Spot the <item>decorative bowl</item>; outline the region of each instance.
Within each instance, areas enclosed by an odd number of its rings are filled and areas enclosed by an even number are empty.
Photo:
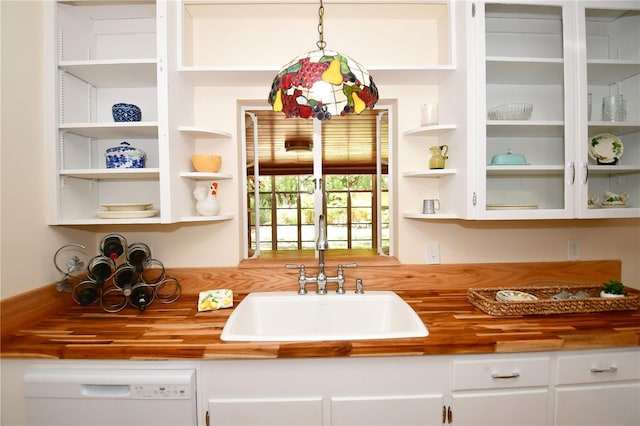
[[[493,108],[488,111],[488,119],[493,120],[529,120],[531,116],[533,108],[533,105],[528,103],[515,103],[511,104],[501,105]]]
[[[221,167],[222,158],[220,155],[200,154],[193,154],[192,157],[192,164],[195,171],[200,172],[214,173],[219,171]]]
[[[128,142],[124,141],[118,146],[107,149],[105,153],[107,168],[145,168],[146,153],[143,151],[131,146]]]
[[[117,103],[112,106],[112,114],[114,121],[119,122],[132,122],[141,121],[141,111],[139,107],[133,104],[121,103]]]

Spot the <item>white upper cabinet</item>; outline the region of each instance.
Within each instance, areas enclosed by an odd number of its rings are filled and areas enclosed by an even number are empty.
[[[212,181],[233,179],[229,173],[204,174],[192,172],[190,157],[195,152],[207,152],[212,144],[231,138],[229,132],[193,125],[193,90],[185,90],[177,76],[175,55],[168,52],[177,52],[176,18],[181,2],[127,0],[115,2],[67,1],[50,2],[52,29],[55,33],[50,51],[54,52],[55,82],[51,84],[55,103],[51,108],[55,123],[55,147],[49,157],[52,170],[49,224],[129,224],[227,220],[231,215],[205,217],[197,216],[193,191],[197,185],[210,185]],[[106,161],[106,149],[122,146],[123,141],[146,155],[143,168],[109,168]],[[116,121],[112,114],[112,106],[117,103],[133,104],[141,109],[140,121]],[[126,211],[108,211],[105,205],[114,205]]]
[[[476,34],[477,45],[468,54],[471,63],[470,72],[475,75],[475,111],[469,111],[469,139],[477,141],[468,148],[475,151],[475,179],[471,184],[469,194],[473,204],[466,218],[485,219],[540,219],[590,217],[640,217],[640,152],[638,103],[640,72],[637,44],[640,32],[640,18],[637,2],[590,2],[587,9],[584,2],[552,1],[545,2],[523,1],[505,3],[499,2],[477,2],[474,17],[468,18]],[[624,154],[616,163],[598,164],[588,153],[593,138],[604,133],[612,136],[598,137],[599,151],[614,152],[620,139],[624,147]],[[602,115],[602,98],[619,93],[625,96],[626,114],[613,121]],[[607,194],[625,194],[625,203],[607,203]],[[588,93],[591,93],[591,120],[588,116]],[[530,104],[530,116],[521,104]]]
[[[598,3],[580,3],[577,12],[579,36],[579,77],[578,104],[579,114],[577,160],[579,193],[578,198],[578,216],[583,217],[640,217],[640,47],[640,2],[614,2]],[[628,195],[623,202],[611,201],[610,193]],[[610,109],[611,101],[615,109],[616,102],[623,108],[618,114]]]
[[[56,127],[54,167],[55,177],[49,180],[54,185],[49,223],[56,224],[131,223],[159,223],[161,219],[161,199],[160,169],[164,166],[161,151],[164,143],[159,124],[167,121],[161,113],[158,84],[163,54],[158,48],[159,7],[153,2],[133,1],[114,5],[101,2],[59,2],[51,4],[55,31],[55,97],[55,115]],[[123,141],[146,154],[145,168],[107,168],[105,153],[107,149],[120,146]],[[141,121],[116,122],[112,115],[112,105],[117,103],[135,104],[141,111]],[[150,208],[127,215],[119,212],[103,212],[102,204],[151,204]]]
[[[375,76],[380,86],[437,86],[441,123],[414,129],[399,129],[398,150],[427,152],[431,145],[447,145],[450,151],[445,169],[429,171],[426,160],[398,171],[401,192],[411,199],[439,198],[442,210],[435,214],[421,214],[419,202],[403,213],[409,219],[530,219],[640,217],[640,8],[637,1],[504,0],[470,2],[413,0],[402,4],[393,1],[335,0],[325,5],[332,15],[323,28],[332,40],[353,40],[384,28],[385,36],[359,46],[356,56]],[[272,52],[291,51],[291,57],[315,47],[318,3],[300,0],[265,1],[174,0],[74,1],[47,2],[51,35],[47,52],[52,68],[45,84],[51,94],[48,117],[51,139],[48,146],[49,223],[58,225],[167,223],[230,220],[238,205],[236,126],[238,102],[265,91],[282,63],[290,58]],[[108,169],[104,152],[124,142],[146,153],[144,169]],[[194,188],[219,181],[220,216],[197,216]],[[220,173],[194,173],[190,161],[193,153],[221,154],[224,158]],[[117,103],[136,104],[142,111],[141,121],[115,122],[110,108]],[[493,113],[494,108],[531,104],[531,115],[506,119]],[[625,114],[603,118],[602,102],[617,94]],[[146,211],[105,212],[104,204],[151,205]],[[611,194],[623,195],[620,202],[610,202]]]
[[[542,4],[477,3],[474,21],[477,33],[477,43],[471,54],[475,54],[476,92],[476,124],[473,135],[476,140],[476,179],[473,217],[483,219],[505,219],[520,218],[533,219],[570,217],[573,213],[572,197],[574,180],[573,141],[575,141],[574,114],[571,102],[565,101],[575,96],[572,76],[576,73],[572,40],[571,11],[564,2],[546,2]]]

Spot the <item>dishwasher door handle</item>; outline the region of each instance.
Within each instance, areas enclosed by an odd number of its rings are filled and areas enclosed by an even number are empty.
[[[117,397],[128,396],[130,392],[130,386],[128,385],[95,384],[82,384],[82,395],[85,396],[97,397],[95,396],[104,397]]]

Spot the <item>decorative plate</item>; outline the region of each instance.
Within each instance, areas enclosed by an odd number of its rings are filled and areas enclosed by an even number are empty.
[[[503,290],[496,293],[496,300],[501,301],[507,302],[508,301],[512,302],[529,301],[534,301],[539,299],[531,294],[519,291],[513,290]]]
[[[147,218],[155,216],[160,212],[156,209],[148,209],[146,210],[122,211],[110,211],[98,210],[93,213],[99,218],[108,219],[118,219],[141,218]]]
[[[101,207],[103,207],[109,211],[140,211],[149,209],[154,203],[116,203],[114,204],[101,204]]]
[[[623,153],[623,145],[621,140],[617,136],[610,134],[599,134],[590,139],[588,149],[589,156],[600,164],[615,164],[622,155]]]

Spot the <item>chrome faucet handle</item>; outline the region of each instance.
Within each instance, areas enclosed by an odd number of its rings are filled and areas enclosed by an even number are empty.
[[[340,294],[344,294],[345,293],[344,286],[344,268],[356,268],[358,265],[355,263],[349,263],[347,264],[339,264],[338,266],[338,270],[336,280],[338,284],[338,289],[337,287],[336,293]]]
[[[338,270],[336,279],[338,286],[336,292],[338,294],[344,294],[345,292],[344,288],[344,284],[343,265],[339,264],[338,266]]]
[[[358,294],[364,294],[362,279],[356,279],[356,288],[355,293]]]
[[[285,269],[299,269],[299,275],[298,279],[299,287],[298,294],[303,295],[307,293],[306,286],[307,279],[306,276],[306,269],[304,264],[285,264]]]

